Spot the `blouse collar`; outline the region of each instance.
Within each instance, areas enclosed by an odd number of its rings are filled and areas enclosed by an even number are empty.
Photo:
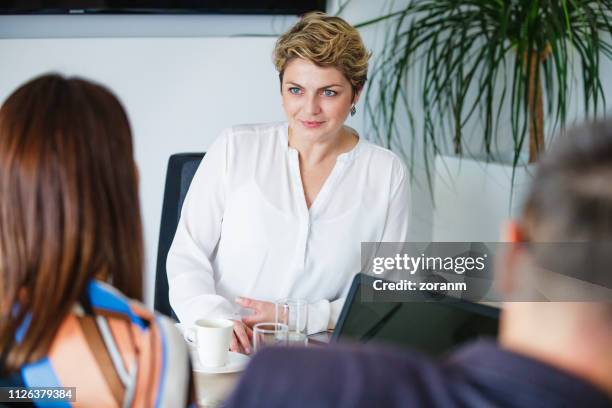
[[[357,144],[350,150],[346,152],[342,153],[337,156],[337,162],[347,162],[353,160],[357,156],[363,145],[366,141],[360,136],[356,130],[350,127],[346,126],[358,139]],[[283,122],[281,134],[281,138],[283,145],[288,151],[293,150],[297,150],[289,147],[288,134],[289,129],[288,122]]]

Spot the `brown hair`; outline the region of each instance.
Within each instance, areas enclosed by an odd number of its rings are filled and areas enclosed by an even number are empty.
[[[131,132],[126,114],[117,98],[105,88],[82,79],[73,78],[67,79],[57,75],[45,75],[27,82],[11,94],[0,109],[0,315],[4,315],[0,322],[0,368],[5,359],[5,368],[10,372],[45,355],[61,322],[86,290],[87,282],[93,278],[106,280],[130,297],[142,300],[143,247],[137,183],[137,172],[134,161]],[[22,341],[15,343],[15,332],[30,319]]]
[[[351,84],[354,92],[362,89],[367,79],[368,62],[370,54],[365,47],[358,31],[344,20],[338,17],[329,16],[321,12],[313,12],[307,14],[277,40],[273,55],[273,60],[282,84],[283,73],[288,62],[295,58],[301,58],[323,67],[334,67],[341,71]]]

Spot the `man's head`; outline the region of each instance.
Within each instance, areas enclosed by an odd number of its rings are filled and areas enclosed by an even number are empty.
[[[540,286],[550,286],[567,278],[584,282],[608,289],[612,287],[612,122],[596,122],[578,127],[558,139],[553,147],[538,164],[537,170],[521,215],[518,220],[509,225],[509,241],[519,244],[522,253],[533,262],[530,281]],[[588,290],[579,297],[563,299],[558,297],[553,300],[590,300]],[[514,282],[514,286],[520,286],[521,282]],[[526,280],[525,275],[516,274]]]
[[[549,363],[586,379],[612,393],[612,348],[612,287],[611,283],[612,265],[612,122],[600,122],[584,125],[569,132],[562,138],[558,138],[552,148],[539,163],[533,182],[520,217],[508,225],[507,234],[508,247],[498,258],[499,287],[507,299],[503,310],[499,340],[503,347]]]

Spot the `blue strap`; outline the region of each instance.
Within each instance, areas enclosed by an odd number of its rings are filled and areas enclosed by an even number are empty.
[[[59,381],[48,359],[46,357],[34,363],[28,364],[22,367],[21,372],[24,383],[26,387],[61,387],[62,385]],[[70,402],[47,401],[44,400],[34,403],[38,406],[71,407]]]
[[[62,386],[47,357],[45,357],[36,362],[24,365],[21,369],[21,376],[25,387],[60,387]],[[27,315],[15,335],[17,342],[21,342],[23,339],[31,321],[31,316]],[[34,403],[39,406],[70,407],[70,403],[53,401],[54,402],[44,401],[35,401]]]
[[[111,290],[93,279],[88,285],[88,294],[93,307],[127,315],[133,323],[142,329],[146,328],[145,322],[133,313],[126,299],[117,292]]]

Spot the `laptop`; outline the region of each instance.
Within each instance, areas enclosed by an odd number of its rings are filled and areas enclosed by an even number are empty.
[[[361,291],[364,284],[366,288],[372,288],[372,283],[379,278],[359,273],[354,279],[331,340],[333,342],[368,342],[384,343],[412,348],[433,356],[438,356],[463,343],[482,337],[495,338],[498,332],[499,316],[499,309],[494,307],[459,299],[440,297],[427,301],[410,301],[400,302],[380,300],[362,301]]]

